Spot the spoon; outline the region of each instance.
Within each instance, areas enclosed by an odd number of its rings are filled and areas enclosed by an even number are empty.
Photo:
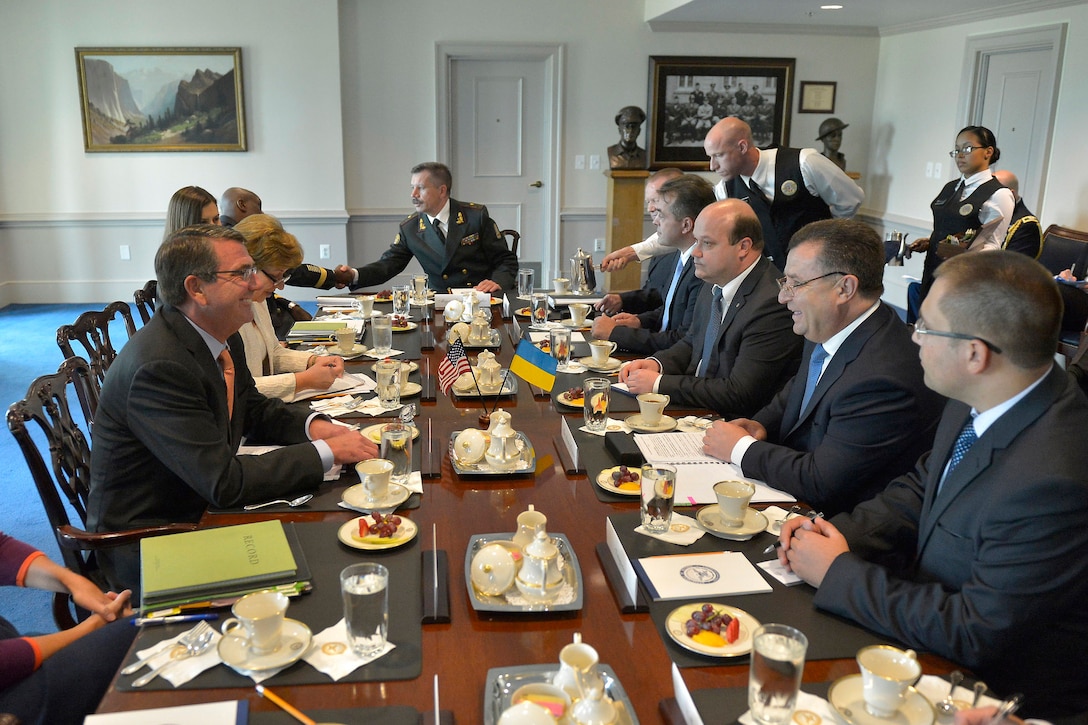
[[[296,498],[290,500],[280,499],[257,504],[252,504],[243,506],[243,510],[250,511],[273,505],[284,504],[290,507],[297,507],[303,505],[313,498],[313,494],[305,494]]]
[[[974,686],[974,695],[972,703],[972,708],[978,707],[979,701],[988,688],[985,682],[978,680]]]
[[[958,709],[953,700],[954,692],[956,688],[962,681],[964,677],[962,672],[956,670],[949,674],[950,684],[950,688],[947,696],[935,705],[939,715],[948,716],[952,715],[958,711]]]

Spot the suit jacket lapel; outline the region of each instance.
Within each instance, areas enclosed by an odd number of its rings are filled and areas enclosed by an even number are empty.
[[[725,313],[715,345],[715,350],[720,341],[747,301],[747,297],[751,295],[760,282],[765,272],[766,267],[769,263],[765,257],[760,256],[751,271],[741,284],[730,303],[729,308]]]

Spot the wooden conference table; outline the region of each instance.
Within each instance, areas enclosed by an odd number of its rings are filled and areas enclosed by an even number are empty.
[[[448,456],[442,456],[441,478],[425,480],[421,506],[401,513],[420,525],[419,550],[430,549],[432,524],[437,526],[438,548],[448,553],[451,622],[422,625],[422,673],[412,680],[278,686],[274,679],[267,684],[303,711],[409,705],[425,713],[432,708],[433,676],[438,673],[442,711],[450,711],[458,723],[483,723],[486,674],[488,668],[557,663],[559,651],[578,633],[600,653],[600,662],[613,667],[641,723],[682,722],[673,695],[670,655],[649,613],[622,614],[594,549],[605,537],[606,517],[637,510],[637,501],[605,504],[595,493],[595,484],[585,476],[567,476],[551,440],[558,433],[561,416],[547,397],[535,397],[529,386],[522,381],[516,398],[502,398],[498,405],[512,414],[513,428],[529,435],[537,454],[536,476],[464,480],[453,471]],[[578,558],[584,582],[584,605],[581,611],[544,614],[495,614],[473,610],[463,574],[465,552],[472,534],[515,531],[515,518],[531,504],[547,515],[549,532],[567,536]],[[276,709],[249,688],[179,689],[133,692],[110,688],[98,711],[105,712],[234,699],[248,699],[252,713]],[[444,449],[451,432],[477,425],[481,402],[444,397],[439,391],[434,402],[421,402],[418,423],[425,428],[429,420],[434,441]],[[681,669],[688,690],[747,687],[748,657],[737,662],[708,660],[708,666]],[[357,515],[347,511],[295,512],[278,514],[206,514],[201,524],[214,526],[274,518],[299,522],[344,522]],[[821,684],[858,671],[852,658],[807,661],[804,681]],[[431,350],[422,350],[421,370],[436,373],[445,351],[445,327],[440,315],[432,330],[439,343]],[[514,352],[504,321],[497,313],[492,325],[503,329],[499,360],[507,364]],[[924,672],[943,675],[954,668],[948,661],[922,654]],[[348,371],[369,369],[369,362],[347,364]],[[339,597],[339,592],[324,590],[308,596]],[[581,424],[581,416],[570,413],[572,430]],[[357,551],[359,560],[381,557]],[[744,607],[740,597],[730,603]]]

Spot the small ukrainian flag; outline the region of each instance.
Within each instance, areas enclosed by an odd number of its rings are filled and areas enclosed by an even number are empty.
[[[550,392],[554,386],[557,363],[555,359],[528,341],[523,339],[519,343],[509,369],[513,373],[530,384]]]

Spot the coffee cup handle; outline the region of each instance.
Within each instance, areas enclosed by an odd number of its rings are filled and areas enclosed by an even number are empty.
[[[618,346],[616,342],[612,341],[609,341],[611,348],[609,355],[611,356],[616,350]]]
[[[226,636],[238,637],[244,639],[246,638],[244,634],[234,633],[234,630],[242,628],[242,624],[240,620],[236,618],[229,618],[222,623],[221,628],[221,633]]]

